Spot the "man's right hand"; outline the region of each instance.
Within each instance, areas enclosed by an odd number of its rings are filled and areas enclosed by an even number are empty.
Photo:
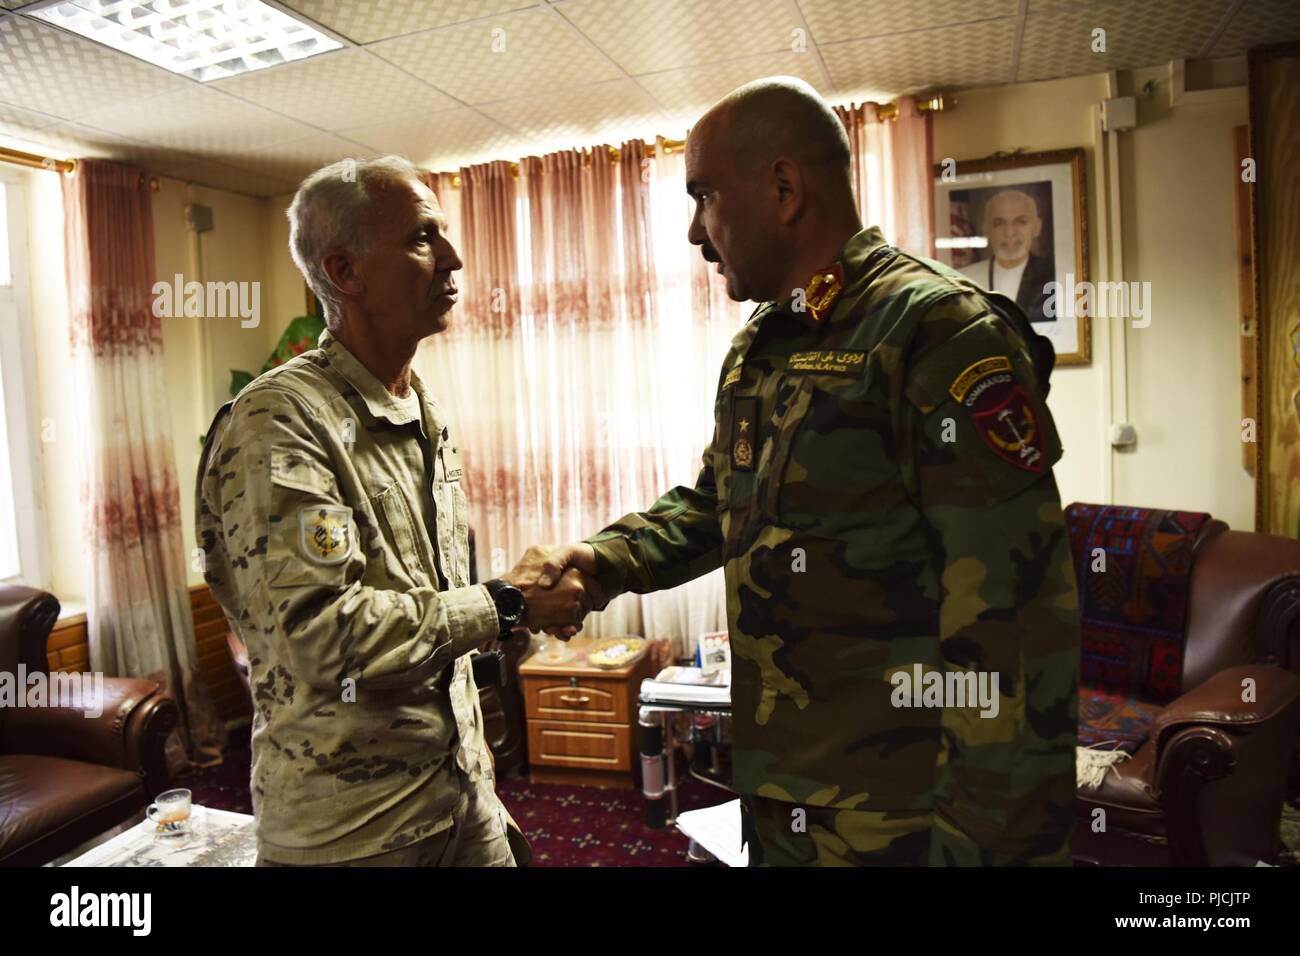
[[[585,541],[551,548],[542,562],[538,583],[544,587],[550,582],[561,579],[569,570],[578,569],[589,584],[593,610],[603,610],[608,602],[596,581],[596,560],[594,548]],[[545,628],[547,633],[562,640],[570,640],[581,628],[570,627]]]
[[[586,614],[595,607],[603,607],[606,602],[603,593],[594,578],[595,559],[589,545],[585,545],[590,555],[571,555],[574,546],[547,549],[535,546],[529,548],[514,569],[501,577],[523,592],[528,608],[524,623],[531,631],[544,631],[566,640],[580,631]],[[584,569],[591,568],[590,575]]]

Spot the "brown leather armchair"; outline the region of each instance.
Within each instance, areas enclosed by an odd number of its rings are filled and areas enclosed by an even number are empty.
[[[176,704],[155,681],[131,678],[104,678],[102,714],[92,718],[69,701],[52,700],[44,707],[0,708],[0,866],[41,865],[131,817],[169,784],[164,757],[164,743],[180,717]],[[16,677],[20,663],[27,674],[47,672],[46,642],[61,608],[56,598],[45,592],[19,586],[0,586],[0,671]]]
[[[1072,847],[1076,865],[1252,865],[1258,860],[1273,862],[1279,848],[1279,821],[1300,727],[1300,598],[1300,541],[1232,530],[1215,519],[1204,526],[1193,552],[1181,694],[1157,713],[1148,736],[1131,758],[1112,766],[1099,789],[1078,791]],[[1255,678],[1255,700],[1242,702],[1242,679]],[[1097,808],[1105,810],[1105,831],[1094,831]]]

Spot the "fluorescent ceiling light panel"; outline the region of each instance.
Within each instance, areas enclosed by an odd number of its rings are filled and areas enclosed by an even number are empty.
[[[30,15],[168,70],[204,82],[234,76],[340,48],[343,44],[260,0],[69,0],[31,11]]]

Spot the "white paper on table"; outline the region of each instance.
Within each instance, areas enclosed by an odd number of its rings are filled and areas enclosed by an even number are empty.
[[[746,867],[748,863],[748,848],[742,846],[742,833],[740,800],[736,799],[726,804],[685,812],[678,815],[676,822],[677,828],[726,865],[734,867]]]
[[[156,837],[156,825],[147,819],[62,865],[79,867],[192,866],[254,866],[256,854],[254,816],[204,807],[194,804],[193,812],[195,830],[188,838],[160,839]]]

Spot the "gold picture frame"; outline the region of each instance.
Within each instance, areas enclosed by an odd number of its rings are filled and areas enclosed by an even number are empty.
[[[1006,283],[1001,289],[1022,304],[1035,328],[1053,342],[1058,367],[1091,365],[1091,321],[1087,314],[1054,315],[1054,303],[1071,298],[1070,291],[1089,279],[1087,200],[1084,149],[1074,148],[1030,153],[1024,152],[967,160],[946,160],[934,166],[936,242],[935,257],[989,288]],[[1010,266],[1004,269],[998,250],[1008,250]],[[996,232],[992,239],[985,232]]]

